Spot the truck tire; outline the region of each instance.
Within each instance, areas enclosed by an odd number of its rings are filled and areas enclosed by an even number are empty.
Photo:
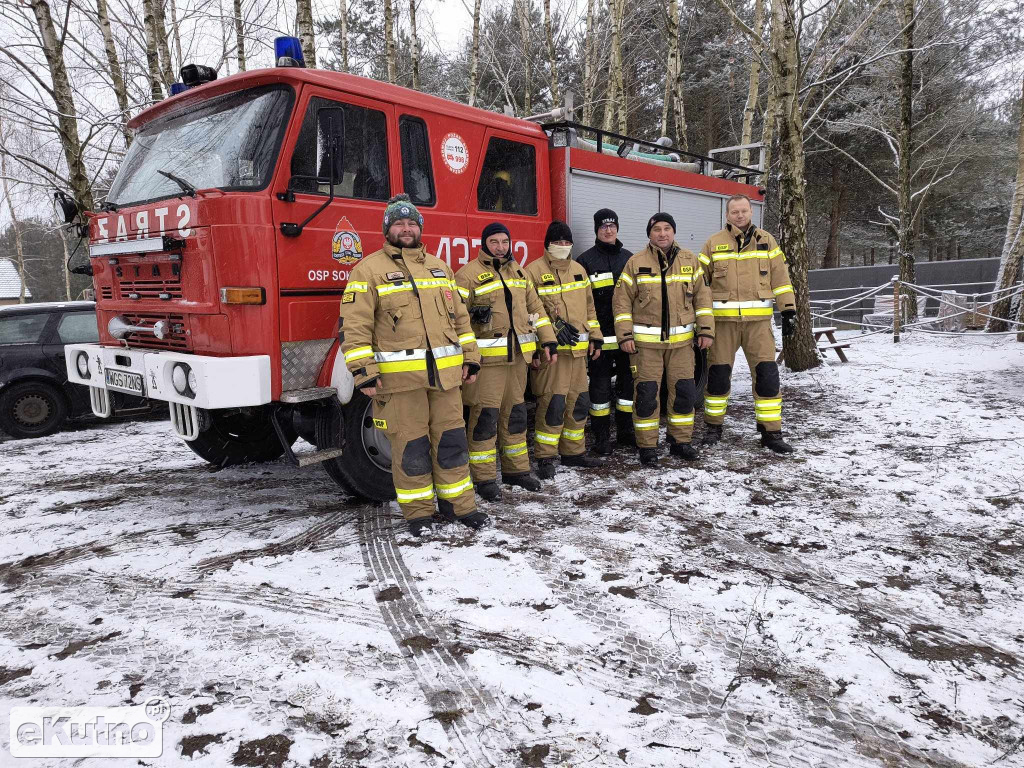
[[[384,434],[372,425],[372,400],[357,390],[348,404],[342,406],[333,396],[329,401],[329,405],[321,409],[317,416],[316,433],[318,449],[345,448],[345,453],[341,457],[322,462],[329,476],[350,495],[378,502],[391,500],[396,496],[392,479],[390,446]]]
[[[52,385],[42,381],[31,380],[14,384],[6,388],[0,396],[0,430],[17,439],[37,438],[49,435],[59,430],[65,422],[68,412],[68,404],[62,392]]]
[[[201,418],[205,426],[195,440],[185,441],[189,448],[203,459],[217,466],[224,467],[246,463],[265,462],[277,459],[284,453],[284,448],[273,429],[270,406],[201,411]],[[284,432],[293,443],[296,438],[289,426]]]

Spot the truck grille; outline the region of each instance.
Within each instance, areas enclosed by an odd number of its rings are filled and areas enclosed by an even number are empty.
[[[113,291],[112,286],[100,286],[100,298],[104,300],[112,299],[113,295]]]
[[[186,333],[187,329],[184,316],[179,314],[144,313],[134,314],[121,314],[131,325],[147,327],[152,327],[160,320],[166,321],[170,326],[170,331],[161,339],[149,333],[132,333],[127,335],[125,340],[130,347],[183,351],[188,351],[190,347],[190,339]]]
[[[135,277],[125,276],[118,279],[118,286],[121,299],[140,300],[170,300],[182,298],[180,275],[169,275],[165,277]],[[168,266],[162,265],[166,271]]]

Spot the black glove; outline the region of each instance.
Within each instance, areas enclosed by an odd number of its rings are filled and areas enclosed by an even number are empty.
[[[557,342],[550,342],[542,344],[542,347],[546,348],[551,355],[557,354]]]
[[[603,339],[590,339],[590,344],[592,344],[595,349],[601,349],[604,343]]]
[[[579,340],[579,330],[562,318],[556,318],[553,325],[557,341],[562,346],[574,346]]]
[[[481,368],[480,364],[471,362],[465,364],[468,370],[468,376],[472,376],[478,374]]]
[[[781,333],[783,338],[787,338],[795,334],[797,325],[796,314],[796,310],[785,310],[781,312]]]
[[[472,324],[485,325],[491,322],[492,308],[490,305],[480,305],[476,306],[470,307],[469,312]]]

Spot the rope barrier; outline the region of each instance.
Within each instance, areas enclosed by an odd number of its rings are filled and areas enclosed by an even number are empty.
[[[963,314],[971,314],[989,319],[999,320],[1015,326],[1020,325],[1024,325],[1024,322],[1005,319],[994,316],[980,311],[976,309],[965,309],[959,312],[943,316],[941,319],[945,319],[959,316]],[[911,283],[900,283],[923,294],[927,297],[936,299],[940,303],[960,309],[960,306],[945,299],[940,295],[937,296],[928,292],[933,290],[926,287],[922,287]],[[1011,296],[1024,293],[1024,286],[1016,290]]]

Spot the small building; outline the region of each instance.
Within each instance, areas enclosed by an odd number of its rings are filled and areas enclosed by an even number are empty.
[[[16,304],[20,302],[22,283],[16,264],[12,260],[5,258],[0,258],[0,306]],[[25,294],[26,301],[31,299],[31,294],[26,285]]]

